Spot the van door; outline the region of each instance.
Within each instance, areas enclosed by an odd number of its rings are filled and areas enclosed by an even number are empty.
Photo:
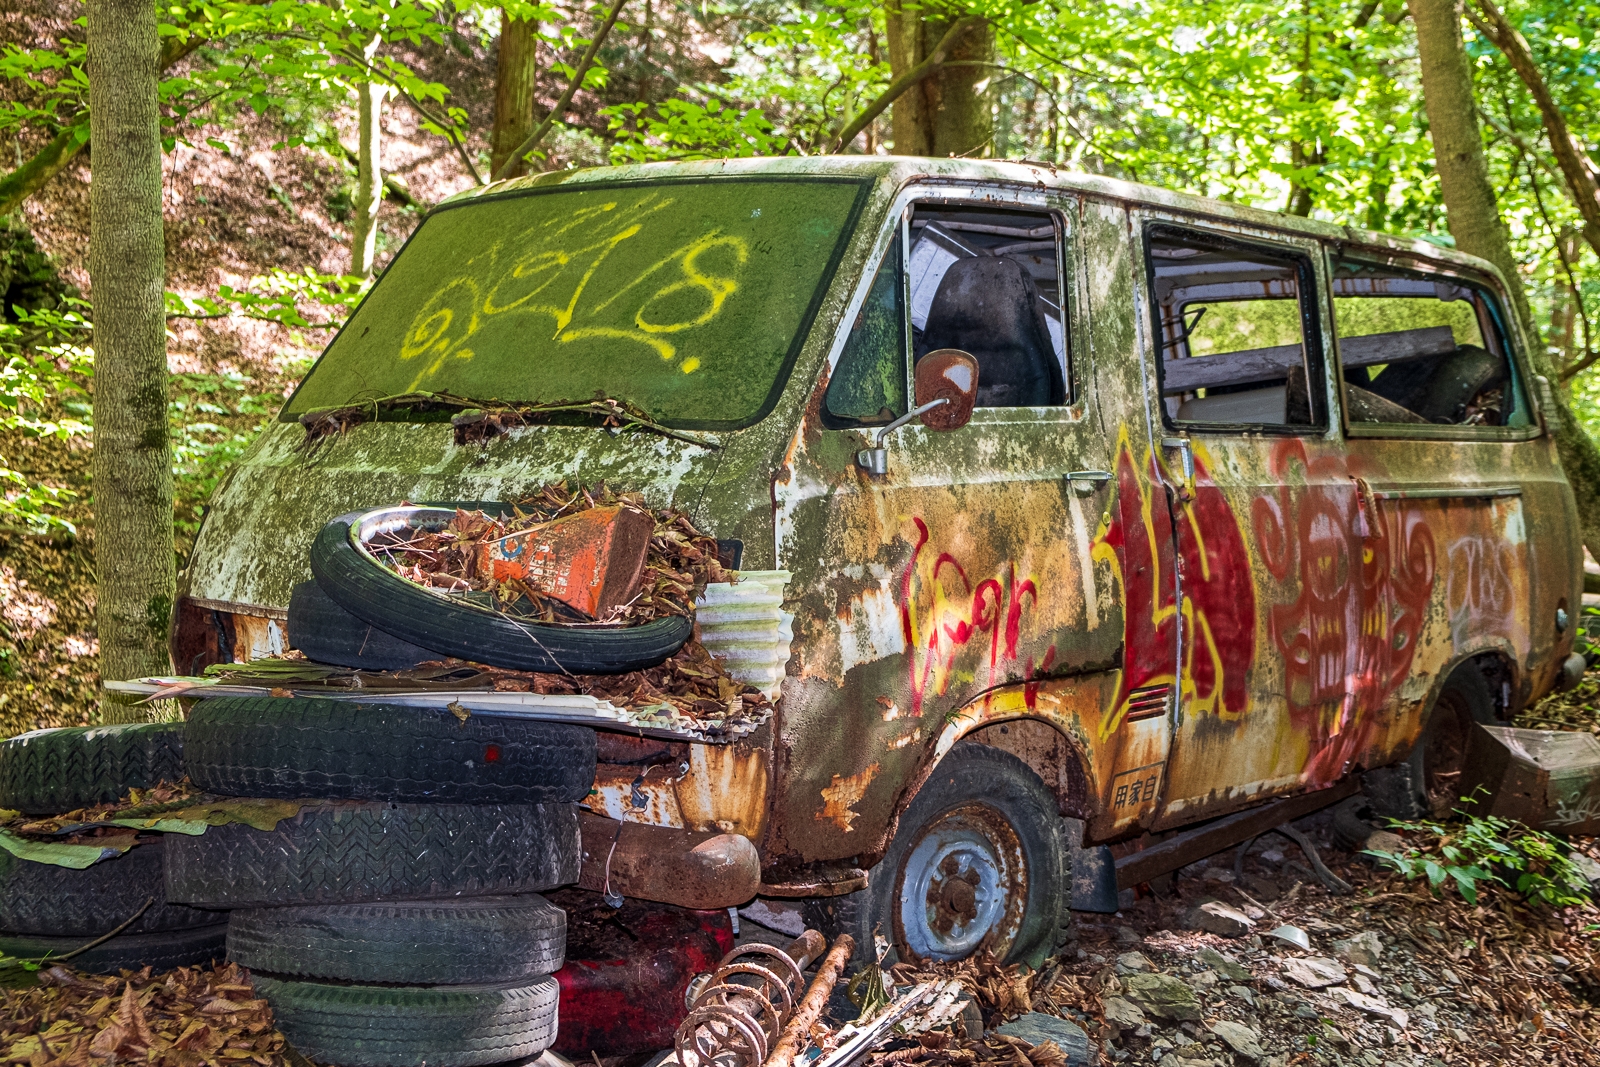
[[[1374,521],[1377,547],[1398,562],[1371,591],[1373,617],[1389,622],[1370,701],[1388,709],[1387,728],[1374,742],[1371,765],[1405,753],[1421,724],[1418,714],[1436,683],[1464,658],[1487,654],[1506,667],[1488,679],[1503,711],[1517,706],[1547,689],[1572,640],[1573,580],[1580,556],[1571,493],[1529,402],[1528,370],[1514,350],[1504,302],[1490,279],[1381,250],[1344,247],[1332,255],[1330,277],[1351,461]]]
[[[1084,397],[1071,343],[1070,203],[1034,191],[941,182],[901,194],[880,242],[881,264],[853,299],[824,382],[775,482],[779,560],[794,576],[788,596],[800,600],[795,645],[801,660],[785,689],[785,715],[827,716],[834,729],[785,729],[789,781],[775,802],[791,809],[774,820],[799,838],[784,844],[810,857],[844,857],[874,845],[853,835],[858,819],[879,834],[899,798],[932,758],[931,748],[952,713],[985,693],[1010,702],[1000,718],[1028,714],[1044,678],[1113,668],[1122,639],[1122,620],[1092,561],[1094,537],[1110,498],[1112,458],[1103,427]],[[977,406],[967,426],[939,434],[915,422],[884,435],[885,473],[871,474],[857,460],[882,428],[912,408],[912,365],[923,355],[946,347],[968,351],[978,360]]]
[[[1166,477],[1179,502],[1176,522],[1180,614],[1180,702],[1159,827],[1234,810],[1264,796],[1332,782],[1343,773],[1350,740],[1363,730],[1359,708],[1348,699],[1347,684],[1359,666],[1350,659],[1353,637],[1361,632],[1361,556],[1351,526],[1356,500],[1339,437],[1330,424],[1327,380],[1324,372],[1319,248],[1314,241],[1239,227],[1205,226],[1150,212],[1138,221],[1144,244],[1147,298],[1155,350],[1154,418],[1161,427]]]

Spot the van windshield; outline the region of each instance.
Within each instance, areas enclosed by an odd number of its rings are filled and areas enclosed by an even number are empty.
[[[283,411],[285,421],[314,410],[419,391],[444,392],[474,400],[524,404],[575,402],[606,396],[636,406],[654,420],[683,428],[733,429],[763,418],[775,403],[865,198],[865,180],[762,178],[697,180],[534,190],[447,206],[426,219],[312,369]]]

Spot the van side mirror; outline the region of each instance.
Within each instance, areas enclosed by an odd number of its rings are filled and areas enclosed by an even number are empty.
[[[931,430],[940,431],[959,429],[970,420],[976,397],[978,366],[975,357],[958,349],[941,349],[927,354],[917,362],[915,372],[916,405],[911,411],[878,430],[872,448],[860,450],[856,456],[857,465],[869,474],[879,476],[887,474],[887,453],[885,442],[890,433],[918,419]]]
[[[939,398],[948,402],[922,415],[922,423],[931,430],[944,431],[959,429],[969,423],[975,404],[979,373],[977,360],[970,354],[959,349],[947,348],[927,353],[915,365],[915,387],[916,407],[921,408]]]

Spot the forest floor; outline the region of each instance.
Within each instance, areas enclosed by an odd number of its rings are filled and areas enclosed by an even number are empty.
[[[1163,1064],[1170,1067],[1481,1067],[1496,1064],[1586,1065],[1600,1062],[1600,962],[1595,952],[1600,910],[1590,904],[1559,910],[1534,910],[1506,891],[1492,890],[1471,905],[1452,890],[1437,896],[1334,846],[1326,812],[1299,821],[1329,867],[1354,889],[1334,896],[1313,876],[1297,846],[1269,834],[1255,841],[1237,874],[1235,849],[1184,869],[1164,893],[1144,896],[1115,916],[1077,915],[1065,950],[1037,971],[976,961],[927,969],[959,978],[982,1010],[986,1031],[890,1042],[872,1057],[867,1067],[1067,1066],[1059,1050],[1003,1036],[997,1028],[1029,1011],[1057,1016],[1081,1026],[1089,1037],[1088,1064]],[[0,1063],[85,1067],[114,1058],[171,1067],[233,1062],[305,1067],[274,1027],[269,1006],[250,992],[248,971],[222,964],[209,968],[103,977],[78,974],[60,965],[32,974],[14,973],[0,993]],[[1231,938],[1194,930],[1188,917],[1197,906],[1218,899],[1254,917],[1254,926]],[[1299,928],[1311,944],[1306,950],[1271,935],[1282,926]],[[642,1067],[646,1059],[595,1057],[578,1058],[605,1067]],[[1579,843],[1600,859],[1595,840]]]

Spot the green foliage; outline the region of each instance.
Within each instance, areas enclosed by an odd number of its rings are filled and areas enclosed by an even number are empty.
[[[165,294],[168,319],[215,319],[235,316],[276,323],[296,329],[328,330],[337,328],[363,298],[372,280],[353,275],[325,274],[309,268],[299,274],[275,269],[267,275],[253,278],[242,288],[219,284],[215,297],[190,297],[169,291]],[[303,305],[317,304],[334,312],[333,317],[309,319]]]
[[[55,437],[62,440],[91,433],[89,386],[94,372],[88,302],[68,296],[57,309],[12,308],[16,322],[0,322],[0,431],[15,431],[29,438]],[[181,541],[193,537],[209,493],[262,427],[283,398],[277,394],[251,392],[252,380],[234,371],[213,375],[174,374],[169,412],[172,429],[176,528]],[[215,297],[190,298],[169,291],[166,295],[169,318],[225,318],[233,315],[281,324],[294,330],[335,330],[365,294],[371,280],[309,271],[294,274],[278,270],[238,288],[222,285]],[[0,523],[34,531],[76,533],[74,525],[57,512],[76,495],[69,490],[38,483],[6,465],[0,456]],[[321,307],[323,314],[313,317],[311,307]]]
[[[160,32],[164,42],[199,46],[199,60],[175,66],[159,84],[167,147],[185,139],[205,115],[224,115],[238,107],[300,119],[301,132],[290,142],[332,145],[336,133],[319,115],[342,104],[353,84],[375,80],[390,86],[417,108],[427,128],[459,144],[467,129],[467,113],[446,103],[447,88],[421,77],[393,54],[367,55],[366,46],[375,37],[387,44],[415,45],[446,40],[449,15],[459,10],[455,0],[345,0],[332,4],[309,4],[293,0],[175,0],[160,7]],[[49,48],[25,49],[10,43],[0,49],[0,76],[12,87],[11,100],[0,104],[0,134],[21,128],[79,128],[87,138],[88,81],[83,41],[64,40]],[[212,138],[211,145],[227,151],[226,142]]]
[[[180,547],[192,544],[212,491],[269,420],[282,398],[278,394],[253,392],[254,380],[233,371],[217,374],[180,374],[171,376],[173,396],[169,403],[169,422],[172,434],[174,487],[174,525]]]
[[[713,97],[703,104],[687,99],[668,99],[655,107],[652,114],[645,103],[622,104],[603,109],[614,141],[610,149],[612,164],[647,162],[662,159],[732,158],[781,154],[784,141],[773,133],[772,124],[761,110],[754,108],[743,110],[725,106]]]
[[[1424,841],[1396,853],[1374,850],[1366,851],[1410,881],[1425,877],[1435,895],[1448,880],[1469,904],[1478,904],[1480,885],[1510,888],[1535,905],[1559,908],[1585,903],[1587,882],[1568,857],[1571,849],[1554,836],[1496,816],[1480,817],[1461,813],[1461,823],[1448,826],[1435,822],[1390,820],[1394,829],[1422,837]]]
[[[15,322],[0,320],[0,357],[5,360],[0,372],[0,431],[12,431],[26,438],[52,437],[63,439],[87,433],[89,408],[85,386],[92,372],[92,351],[84,345],[89,326],[82,312],[88,306],[80,299],[66,298],[59,309],[12,308]],[[75,526],[56,511],[75,496],[70,490],[34,482],[8,465],[0,455],[0,525],[19,526],[33,532],[59,531],[75,535]]]

